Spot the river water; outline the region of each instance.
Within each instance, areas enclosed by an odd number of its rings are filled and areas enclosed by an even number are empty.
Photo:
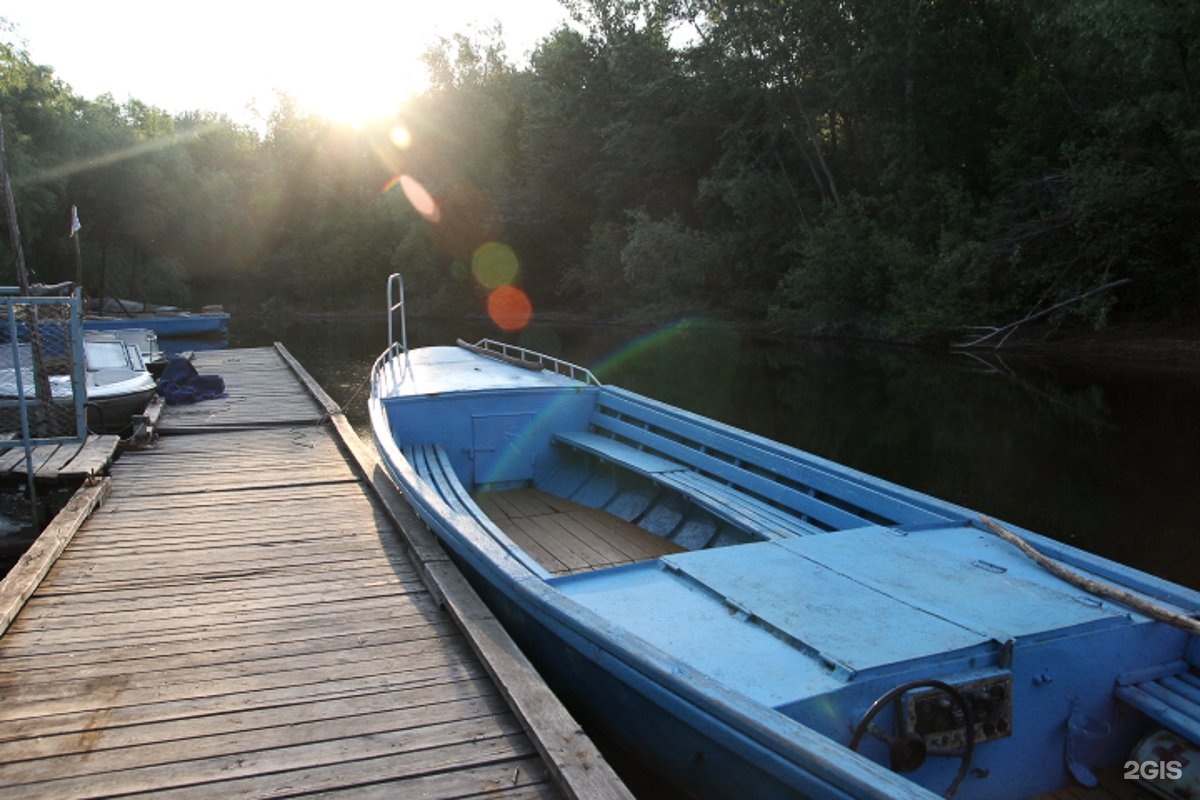
[[[1106,366],[1006,355],[986,358],[848,342],[762,340],[715,322],[692,318],[652,330],[539,324],[512,340],[590,368],[599,378],[996,517],[1195,588],[1200,587],[1200,371]],[[386,325],[382,313],[376,321],[264,322],[235,318],[229,338],[234,348],[282,342],[330,393],[365,436],[369,367],[386,343]],[[410,346],[452,343],[457,336],[470,340],[497,334],[489,324],[409,319]]]

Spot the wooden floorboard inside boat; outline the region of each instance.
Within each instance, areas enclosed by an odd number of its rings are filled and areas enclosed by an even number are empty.
[[[645,531],[602,510],[588,507],[533,489],[521,489],[499,492],[481,492],[475,496],[476,502],[504,532],[552,574],[565,575],[648,560],[684,550],[679,545]]]

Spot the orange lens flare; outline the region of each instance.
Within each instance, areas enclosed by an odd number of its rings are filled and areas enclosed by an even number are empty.
[[[394,177],[384,186],[383,191],[385,193],[398,185],[407,199],[416,211],[426,220],[433,223],[440,222],[441,214],[436,202],[422,184],[414,178],[406,174],[402,174]]]
[[[487,306],[489,316],[498,327],[507,332],[512,332],[524,329],[528,324],[533,312],[531,303],[528,297],[522,290],[506,285],[495,289],[488,295]]]

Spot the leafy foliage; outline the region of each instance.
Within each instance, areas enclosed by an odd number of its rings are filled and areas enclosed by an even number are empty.
[[[548,33],[521,68],[505,59],[501,29],[440,39],[426,55],[431,87],[393,119],[354,132],[302,112],[285,97],[260,132],[204,111],[175,117],[136,101],[82,100],[16,45],[0,44],[0,99],[27,258],[44,281],[71,278],[76,265],[65,226],[72,203],[81,209],[86,283],[157,300],[207,299],[275,308],[372,305],[387,272],[404,271],[416,304],[441,314],[479,314],[487,292],[471,268],[482,245],[503,242],[520,265],[515,280],[540,312],[566,308],[606,317],[672,317],[694,312],[813,329],[913,338],[967,324],[1002,323],[1122,277],[1133,282],[1070,308],[1064,315],[1097,327],[1115,319],[1195,324],[1200,308],[1200,101],[1197,92],[1200,7],[1178,0],[966,0],[956,3],[808,0],[566,0],[576,24]]]

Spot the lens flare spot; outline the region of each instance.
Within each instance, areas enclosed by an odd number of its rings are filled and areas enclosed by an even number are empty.
[[[489,294],[487,305],[489,316],[498,327],[507,332],[512,332],[524,329],[528,324],[532,315],[532,306],[528,297],[522,290],[506,285],[495,289]]]
[[[472,256],[472,272],[478,281],[488,289],[494,289],[511,284],[517,276],[519,265],[515,252],[506,245],[495,242],[489,242],[476,249]]]
[[[440,210],[433,198],[420,182],[408,175],[403,174],[389,182],[387,189],[398,184],[405,196],[416,211],[429,222],[438,223],[441,218]]]
[[[412,135],[409,129],[404,124],[396,124],[391,129],[389,133],[389,139],[395,147],[401,150],[407,150],[412,144]]]

